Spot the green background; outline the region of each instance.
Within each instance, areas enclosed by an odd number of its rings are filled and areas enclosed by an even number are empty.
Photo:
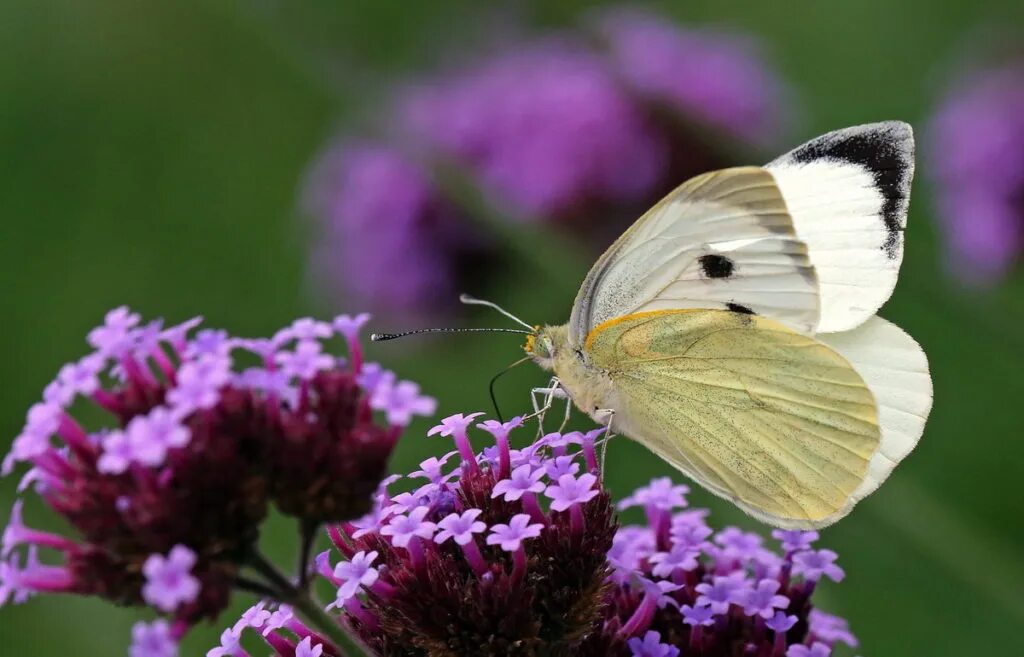
[[[0,4],[0,292],[5,320],[0,327],[0,436],[16,436],[26,409],[61,364],[83,353],[83,335],[113,305],[126,303],[146,315],[178,320],[198,313],[238,334],[265,334],[303,314],[357,309],[323,308],[306,291],[303,227],[294,210],[297,190],[309,159],[338,127],[355,126],[378,104],[389,80],[415,73],[423,63],[476,47],[482,26],[495,19],[473,2],[355,2],[67,0],[8,0]],[[848,579],[820,591],[822,607],[847,616],[863,644],[858,653],[872,657],[1024,656],[1024,501],[1024,433],[1021,420],[1024,290],[1020,277],[987,294],[960,289],[944,274],[927,184],[928,159],[944,155],[925,152],[920,160],[902,278],[883,314],[916,336],[930,357],[937,396],[923,442],[892,479],[847,519],[824,532],[823,544],[839,551]],[[1023,24],[1012,4],[957,1],[716,2],[661,3],[662,10],[686,23],[710,22],[749,30],[762,38],[805,108],[795,131],[800,138],[850,124],[897,117],[922,126],[948,72],[970,45]],[[123,654],[134,612],[83,599],[44,597],[0,610],[0,654],[33,656]],[[443,411],[486,409],[488,377],[519,354],[514,338],[490,336],[371,347],[371,357],[382,359],[439,397]],[[563,264],[563,281],[553,286],[525,265],[487,292],[536,322],[564,321],[581,269]],[[668,468],[635,445],[617,440],[610,449],[609,483],[617,497]],[[588,4],[550,2],[503,4],[498,16],[529,24],[560,25]],[[410,429],[393,466],[399,472],[442,445],[424,439],[422,423]],[[269,550],[284,560],[292,543],[291,525],[275,520],[268,531]],[[755,524],[698,490],[691,500],[714,509],[714,523]],[[524,369],[501,384],[507,405],[521,401],[519,391],[543,378]],[[212,626],[193,633],[181,654],[203,655],[220,630]],[[13,480],[0,483],[3,508],[13,499]]]

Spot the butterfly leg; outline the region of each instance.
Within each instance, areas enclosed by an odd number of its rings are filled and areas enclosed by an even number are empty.
[[[567,397],[557,378],[552,377],[548,387],[540,387],[531,389],[531,401],[534,411],[533,413],[523,418],[526,421],[534,418],[538,418],[538,437],[543,436],[543,424],[546,413],[553,405],[555,398],[567,398]],[[544,402],[541,405],[538,400],[542,394]]]
[[[615,435],[612,428],[615,413],[615,409],[599,409],[594,412],[594,416],[607,415],[607,421],[605,425],[606,428],[604,438],[602,441],[600,457],[600,468],[602,473],[604,472],[608,441]]]

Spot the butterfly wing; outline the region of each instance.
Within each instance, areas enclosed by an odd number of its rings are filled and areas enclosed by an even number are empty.
[[[586,341],[585,356],[593,366],[608,373],[613,386],[614,429],[638,441],[713,492],[732,501],[752,515],[772,525],[796,528],[820,527],[832,523],[850,510],[871,474],[872,461],[879,448],[882,434],[874,396],[863,378],[839,351],[770,319],[725,311],[700,310],[643,313],[615,319],[596,329]]]
[[[742,167],[708,173],[687,181],[652,208],[605,252],[588,274],[576,298],[569,325],[569,342],[578,347],[596,325],[618,316],[659,309],[707,308],[728,309],[771,316],[800,330],[810,331],[818,324],[818,285],[803,243],[797,239],[781,193],[771,174],[760,167]]]
[[[768,164],[765,168],[772,173],[785,199],[798,238],[807,245],[809,258],[819,278],[821,314],[817,332],[844,331],[858,326],[874,314],[890,296],[895,286],[903,254],[903,241],[914,169],[914,141],[911,127],[906,123],[892,121],[853,127],[826,134],[799,147]]]
[[[570,344],[579,346],[592,329],[611,318],[652,310],[698,308],[729,309],[766,316],[806,333],[843,331],[856,327],[871,317],[892,294],[902,258],[904,229],[914,168],[911,126],[900,122],[885,122],[843,129],[812,140],[763,167],[741,167],[704,174],[684,183],[646,213],[608,249],[589,272],[577,296],[569,324]]]

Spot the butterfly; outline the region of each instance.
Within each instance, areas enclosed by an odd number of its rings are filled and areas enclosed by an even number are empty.
[[[932,404],[932,384],[924,351],[907,333],[875,314],[892,293],[899,273],[914,164],[913,132],[908,124],[892,121],[852,127],[823,135],[762,166],[737,167],[706,173],[683,183],[648,211],[596,261],[579,290],[567,324],[539,327],[526,339],[526,354],[555,376],[575,406],[615,432],[639,442],[700,485],[769,525],[798,529],[820,528],[838,520],[881,484],[918,443]]]

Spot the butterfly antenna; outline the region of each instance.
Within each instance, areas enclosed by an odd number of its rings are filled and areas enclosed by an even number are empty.
[[[535,332],[533,330],[527,331],[517,329],[499,328],[426,328],[397,333],[372,333],[370,337],[371,341],[378,342],[387,341],[412,335],[427,333],[475,332],[499,332],[531,335]]]
[[[535,328],[493,302],[479,299],[467,294],[461,294],[459,298],[460,302],[467,305],[480,305],[489,307],[497,311],[508,318],[529,329],[532,334]]]
[[[495,411],[495,415],[499,422],[504,422],[503,417],[500,411],[496,397],[495,386],[498,379],[505,374],[517,366],[531,359],[528,357],[524,357],[501,370],[491,378],[489,385],[489,394]]]

